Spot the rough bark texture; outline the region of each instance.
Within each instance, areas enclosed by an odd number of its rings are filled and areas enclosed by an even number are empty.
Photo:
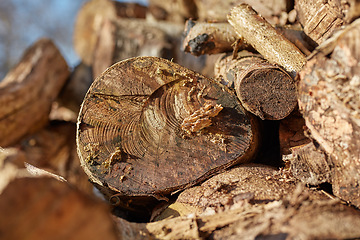
[[[293,176],[301,181],[306,184],[313,185],[315,186],[326,182],[331,183],[331,177],[332,173],[331,168],[331,163],[326,155],[322,150],[315,146],[313,142],[307,144],[291,148],[292,153],[286,156],[284,156],[284,160],[289,162],[291,172]]]
[[[274,28],[262,17],[257,14],[250,5],[245,4],[241,4],[233,8],[232,8],[228,16],[228,20],[235,29],[239,37],[243,37],[245,41],[249,43],[266,59],[271,63],[275,63],[283,67],[293,76],[300,70],[306,62],[305,56],[287,39]]]
[[[52,103],[60,91],[69,75],[68,67],[63,57],[53,42],[47,39],[43,39],[38,41],[28,49],[20,61],[5,77],[0,83],[0,146],[4,147],[15,143],[26,135],[36,131],[43,127],[47,124]]]
[[[333,181],[333,190],[335,195],[351,203],[360,208],[360,193],[359,189],[360,183],[360,107],[360,96],[359,91],[360,83],[359,79],[360,69],[360,52],[358,46],[358,40],[360,37],[360,20],[357,20],[320,46],[301,73],[300,72],[299,97],[299,105],[312,136],[322,147],[329,156],[332,162],[334,170]]]
[[[304,32],[309,36],[316,42],[320,44],[332,34],[335,30],[341,26],[346,23],[345,18],[350,6],[349,7],[350,2],[355,2],[353,1],[346,1],[334,0],[324,1],[302,0],[295,0],[295,10],[296,8],[298,18],[304,29]]]
[[[95,80],[85,98],[78,120],[77,144],[81,161],[85,171],[93,181],[100,185],[106,184],[110,189],[117,191],[124,196],[155,196],[172,192],[197,183],[218,171],[237,163],[249,161],[256,151],[258,138],[258,132],[255,118],[244,111],[236,97],[226,87],[169,61],[153,57],[137,57],[115,64]]]
[[[154,216],[155,221],[171,217],[184,216],[191,214],[202,215],[211,214],[228,210],[234,205],[244,202],[249,202],[252,204],[260,204],[285,199],[288,193],[294,192],[299,181],[292,177],[287,176],[275,168],[263,165],[253,164],[247,164],[230,169],[211,178],[200,185],[187,189],[180,193],[176,201],[162,212],[159,216]],[[310,200],[328,199],[327,195],[315,190],[307,189]]]
[[[244,51],[239,53],[236,59],[233,59],[233,56],[222,57],[217,64],[215,75],[219,81],[227,86],[235,89],[238,97],[245,109],[264,120],[264,119],[273,120],[279,120],[284,118],[290,114],[295,108],[297,104],[296,88],[295,83],[291,76],[281,68],[273,64],[271,64],[260,56]]]
[[[358,238],[360,234],[359,226],[360,222],[360,216],[359,212],[352,208],[341,204],[336,200],[308,200],[309,194],[304,188],[298,187],[287,199],[254,205],[249,204],[247,201],[240,201],[236,203],[229,209],[215,213],[209,213],[199,216],[192,214],[145,224],[131,223],[121,219],[116,219],[121,238],[126,239],[149,239],[153,238],[158,239],[349,239]]]

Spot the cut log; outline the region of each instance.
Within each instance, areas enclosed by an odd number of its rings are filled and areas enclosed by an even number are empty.
[[[360,83],[359,79],[360,71],[360,52],[358,46],[358,41],[360,38],[360,20],[356,20],[342,31],[334,35],[333,38],[327,40],[316,50],[304,69],[300,72],[299,95],[299,107],[302,112],[312,137],[319,143],[329,156],[334,168],[333,182],[333,190],[335,195],[348,202],[360,208],[360,107]]]
[[[78,120],[77,145],[82,166],[93,182],[117,192],[119,197],[152,196],[160,199],[161,195],[169,194],[200,182],[224,168],[251,160],[257,149],[259,135],[256,119],[245,111],[236,97],[225,87],[209,79],[167,60],[153,57],[138,57],[119,62],[111,67],[95,80],[85,98]]]
[[[114,20],[120,18],[145,18],[147,8],[138,4],[130,3],[121,3],[110,0],[91,0],[84,4],[78,13],[74,29],[74,48],[77,53],[85,64],[92,65],[94,54],[99,33],[102,27],[104,19]]]
[[[50,178],[17,178],[11,182],[1,194],[0,199],[0,210],[3,217],[0,218],[0,232],[3,239],[13,240],[20,239],[90,239],[95,238],[117,239],[117,233],[108,208],[105,204],[80,192],[66,183]]]
[[[149,23],[143,20],[137,19],[122,19],[117,21],[113,21],[105,20],[101,30],[96,48],[94,52],[93,73],[95,77],[99,76],[106,68],[117,62],[128,58],[140,56],[150,56],[161,57],[171,59],[172,57],[172,46],[169,38],[165,32]]]
[[[158,20],[163,20],[183,24],[186,20],[190,18],[195,19],[197,18],[197,9],[194,0],[174,0],[170,1],[156,0],[149,0],[149,11],[154,18]]]
[[[356,1],[350,0],[343,1],[339,0],[334,0],[322,2],[323,1],[301,0],[295,0],[295,8],[297,12],[297,16],[304,29],[304,32],[309,36],[316,42],[320,44],[332,34],[336,29],[345,24],[350,22],[349,21],[360,14],[353,11],[349,11],[355,8]],[[354,16],[346,16],[349,14],[356,15]]]
[[[227,22],[226,16],[233,7],[239,4],[244,3],[250,4],[250,5],[266,19],[273,24],[279,24],[279,17],[282,12],[287,12],[291,10],[292,6],[292,1],[286,0],[272,0],[268,1],[258,0],[224,0],[220,2],[216,0],[195,0],[196,5],[198,9],[199,21]]]
[[[255,55],[245,51],[239,53],[237,58],[235,60],[231,55],[220,59],[215,70],[215,74],[219,81],[224,84],[235,89],[238,97],[245,109],[264,120],[264,119],[273,120],[279,120],[285,118],[294,110],[297,105],[296,87],[294,81],[290,75],[281,68],[273,64],[271,64],[259,55]]]
[[[182,46],[185,52],[188,52],[196,56],[207,54],[212,54],[235,51],[244,50],[255,52],[254,48],[248,43],[244,41],[244,38],[238,35],[233,27],[228,23],[218,23],[196,22],[190,19],[185,24],[185,29],[184,33],[185,37]],[[293,27],[283,27],[277,26],[276,29],[304,53],[304,54],[309,55],[312,50],[318,45],[312,40],[300,29]]]
[[[246,4],[241,4],[231,9],[227,19],[235,29],[239,37],[243,37],[245,41],[249,43],[266,59],[271,63],[275,63],[283,67],[294,77],[298,71],[300,71],[303,66],[306,62],[305,56],[287,39],[274,28],[262,17],[257,14],[257,12],[252,9],[252,7]]]
[[[51,40],[43,39],[38,41],[28,49],[20,61],[5,77],[0,83],[0,146],[5,147],[15,143],[25,136],[36,131],[45,126],[48,122],[50,109],[54,99],[57,97],[60,91],[69,75],[68,66],[60,52]]]

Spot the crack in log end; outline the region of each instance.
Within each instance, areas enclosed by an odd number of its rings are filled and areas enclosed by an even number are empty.
[[[180,126],[182,130],[183,130],[188,134],[190,135],[203,129],[210,126],[212,122],[210,118],[217,116],[219,113],[223,108],[221,105],[222,104],[205,103],[205,105],[203,106],[188,117],[184,119]]]

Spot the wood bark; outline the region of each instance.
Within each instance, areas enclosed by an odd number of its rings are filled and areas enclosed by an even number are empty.
[[[185,29],[184,31],[185,37],[183,41],[182,46],[185,52],[189,52],[196,56],[206,54],[212,54],[235,51],[244,50],[255,52],[255,49],[248,43],[244,39],[244,38],[236,33],[234,28],[228,23],[219,23],[195,22],[192,20],[188,20],[185,24]],[[296,46],[300,51],[308,56],[317,45],[314,41],[307,36],[302,30],[295,27],[288,27],[277,26],[276,30]]]
[[[152,57],[139,57],[123,61],[114,65],[95,80],[83,102],[78,121],[77,144],[82,166],[93,182],[119,192],[119,197],[150,196],[161,199],[161,195],[183,189],[202,181],[220,170],[235,164],[249,161],[256,152],[259,136],[256,119],[245,111],[236,97],[225,87],[196,73],[164,59]]]
[[[235,89],[238,97],[245,109],[264,120],[264,119],[273,120],[279,120],[285,118],[294,110],[297,105],[296,89],[295,82],[289,74],[278,66],[271,64],[260,56],[244,51],[239,53],[237,58],[233,60],[233,56],[228,56],[219,60],[216,69],[216,75],[219,81],[226,85]]]
[[[304,29],[304,32],[309,36],[316,42],[320,44],[332,34],[336,29],[345,24],[350,22],[354,18],[359,15],[360,11],[356,10],[356,1],[347,1],[333,0],[322,2],[323,1],[301,0],[295,0],[295,9],[297,12],[297,16]]]
[[[224,0],[220,2],[216,0],[195,0],[196,5],[198,9],[199,22],[200,21],[228,22],[226,16],[233,7],[242,3],[246,3],[249,4],[267,20],[273,24],[279,24],[279,16],[284,12],[288,12],[292,7],[292,1],[284,0],[273,0],[269,1],[257,0]]]
[[[123,19],[116,21],[104,21],[99,37],[94,54],[93,71],[93,75],[96,77],[100,75],[106,68],[119,61],[129,58],[139,56],[152,56],[170,59],[172,58],[172,45],[168,36],[165,32],[149,23],[144,20],[128,19]]]
[[[291,172],[293,176],[301,181],[306,184],[313,185],[315,186],[326,182],[331,183],[332,170],[331,162],[323,151],[312,142],[291,148],[292,153],[283,158],[285,161],[289,162]]]
[[[257,12],[252,9],[252,7],[246,4],[240,4],[232,9],[228,16],[228,20],[235,29],[239,37],[243,37],[245,41],[249,43],[266,59],[270,62],[278,64],[283,67],[293,76],[300,70],[306,62],[305,56],[288,40],[275,29],[263,18],[257,14]]]
[[[4,147],[15,143],[25,136],[38,130],[45,126],[48,122],[48,116],[53,102],[60,91],[69,75],[68,66],[60,52],[50,39],[41,39],[28,49],[20,61],[5,77],[0,84],[0,146]]]
[[[359,64],[360,58],[360,52],[358,47],[358,40],[360,37],[360,20],[356,20],[342,31],[338,33],[318,47],[319,48],[314,54],[300,74],[299,93],[299,105],[312,136],[321,146],[326,152],[330,158],[334,169],[333,180],[333,190],[335,195],[345,200],[358,207],[360,206],[360,193],[359,189],[360,183],[360,124],[359,120],[360,112],[359,108],[360,104],[360,99],[359,90],[360,84],[359,80],[360,68]]]
[[[146,7],[137,4],[129,3],[121,3],[110,0],[91,0],[84,4],[78,13],[74,29],[74,48],[77,53],[85,64],[90,65],[92,64],[94,57],[94,53],[99,33],[105,19],[114,20],[121,18],[145,18],[146,12]]]
[[[301,113],[296,108],[289,116],[281,120],[279,124],[279,134],[280,152],[282,155],[286,155],[291,154],[292,150],[291,149],[295,147],[305,145],[311,142],[310,138],[307,137],[305,133],[307,130],[304,119]]]

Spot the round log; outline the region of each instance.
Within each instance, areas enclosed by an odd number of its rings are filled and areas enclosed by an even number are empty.
[[[253,157],[257,149],[259,134],[256,119],[245,111],[236,97],[230,90],[214,81],[165,59],[154,57],[138,57],[119,62],[108,69],[94,81],[87,94],[82,105],[78,120],[77,137],[77,147],[83,168],[93,182],[117,192],[122,196],[159,196],[173,192],[201,182],[218,171],[238,163],[247,162]]]

